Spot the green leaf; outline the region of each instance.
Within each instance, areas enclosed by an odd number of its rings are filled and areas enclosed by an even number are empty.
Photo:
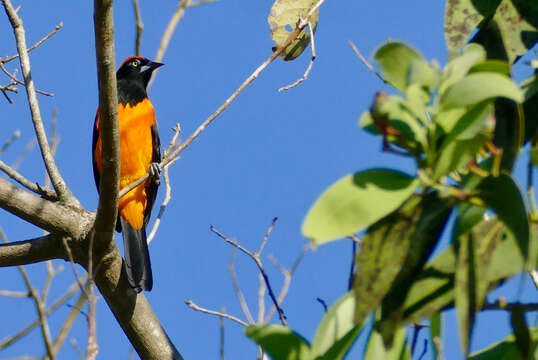
[[[505,61],[499,60],[493,60],[488,60],[482,61],[473,65],[473,66],[469,71],[469,73],[486,72],[492,72],[500,74],[505,76],[510,77],[511,73],[511,68],[509,64]]]
[[[446,110],[459,107],[464,107],[476,104],[486,100],[501,97],[507,98],[519,103],[523,101],[523,93],[513,81],[505,76],[496,73],[482,72],[478,72],[469,75],[449,87],[441,97],[441,109]]]
[[[488,122],[493,116],[493,107],[488,101],[477,105],[468,110],[455,124],[451,131],[447,135],[444,139],[438,153],[438,157],[434,164],[434,172],[433,179],[437,179],[447,174],[464,166],[471,160],[490,137],[485,132],[488,127]]]
[[[295,29],[297,23],[300,19],[305,17],[312,7],[316,4],[317,0],[276,0],[271,8],[268,20],[271,36],[276,44],[275,50],[283,45]],[[298,37],[285,49],[281,56],[286,61],[292,60],[296,58],[307,48],[310,43],[310,35],[306,27],[300,33]],[[309,20],[312,25],[314,34],[317,26],[319,15],[319,8]]]
[[[355,302],[354,293],[351,291],[341,297],[329,308],[318,327],[311,346],[311,352],[313,357],[320,356],[330,351],[339,353],[338,357],[331,357],[331,359],[341,359],[351,344],[354,337],[349,341],[340,342],[349,334],[352,333],[356,336],[362,326],[355,326],[353,319],[353,315],[355,308]]]
[[[406,291],[415,275],[426,261],[427,257],[437,241],[450,210],[446,203],[438,199],[434,192],[423,197],[415,195],[406,201],[399,209],[370,227],[361,242],[361,248],[357,256],[356,263],[358,270],[355,276],[353,287],[355,294],[356,307],[355,312],[355,324],[362,324],[366,315],[376,308],[382,300],[384,309],[398,309],[398,305],[403,302]],[[394,328],[389,328],[389,338],[393,333]]]
[[[514,62],[534,46],[538,40],[538,3],[534,0],[503,0],[500,5],[492,20],[497,26],[500,33],[510,63]]]
[[[510,175],[502,174],[497,177],[489,176],[483,180],[477,187],[478,196],[484,203],[489,208],[496,212],[500,220],[506,225],[507,229],[517,241],[518,246],[524,259],[528,259],[529,255],[529,223],[527,217],[527,208],[524,197],[514,179]]]
[[[533,165],[538,165],[538,145],[537,147],[536,145],[532,147],[530,151],[530,158]]]
[[[442,312],[437,312],[431,317],[429,331],[430,329],[430,338],[434,354],[434,360],[437,360],[439,356],[438,350],[443,338],[444,317]]]
[[[443,94],[447,88],[465,77],[473,66],[478,63],[483,62],[486,58],[486,52],[481,45],[472,43],[466,46],[463,50],[462,54],[454,58],[447,64],[442,73],[441,78],[441,83],[439,87],[439,93]]]
[[[375,60],[381,69],[387,81],[403,93],[411,83],[418,83],[421,85],[430,86],[434,80],[434,71],[422,56],[415,50],[409,46],[401,42],[390,42],[377,49],[374,55]]]
[[[487,275],[492,253],[503,238],[502,223],[486,222],[479,222],[485,209],[465,204],[461,206],[453,233],[452,247],[457,255],[455,277],[455,303],[458,318],[460,341],[464,354],[468,354],[476,313],[482,308],[489,284]]]
[[[389,345],[384,343],[382,335],[379,332],[374,326],[370,334],[363,360],[377,360],[381,359],[386,360],[390,360],[411,359],[409,348],[406,343],[406,330],[405,326],[399,327],[395,334],[394,341]]]
[[[319,244],[347,236],[367,227],[396,209],[413,193],[418,184],[418,180],[403,173],[386,169],[375,169],[360,172],[344,177],[332,185],[321,195],[308,212],[302,226],[302,232],[304,236],[311,239],[314,243]]]
[[[492,15],[499,4],[501,0],[461,0],[459,1],[447,1],[445,11],[445,23],[444,28],[447,47],[451,56],[455,55],[466,42],[469,36],[483,19],[485,17]]]
[[[403,263],[395,256],[395,263],[390,267],[400,266],[400,271],[393,281],[389,291],[382,300],[382,316],[378,326],[386,343],[390,343],[397,328],[406,324],[402,320],[405,300],[410,289],[425,265],[439,239],[453,206],[453,201],[445,198],[440,198],[436,192],[430,192],[422,196],[420,205],[412,216],[419,217],[410,239],[410,243],[407,249]],[[392,235],[396,238],[392,240],[404,242],[407,233]]]
[[[500,360],[529,360],[522,358],[518,350],[514,334],[511,334],[503,340],[493,344],[483,349],[469,355],[469,360],[493,360],[491,359]],[[530,332],[535,343],[538,340],[538,328],[531,328]],[[534,359],[538,358],[538,347],[535,347],[534,352]]]
[[[412,286],[405,301],[403,318],[405,322],[414,322],[426,317],[430,317],[438,311],[452,304],[454,300],[454,277],[456,266],[456,259],[453,248],[449,247],[438,256],[427,264]],[[499,239],[499,243],[492,250],[484,281],[490,284],[495,284],[516,274],[521,273],[523,269],[527,270],[538,267],[538,225],[533,225],[529,247],[529,256],[527,268],[525,268],[526,261],[522,255],[518,245],[511,232],[507,232],[505,227],[496,219],[496,217],[477,225],[486,230],[496,228],[496,233],[494,239]],[[487,249],[483,251],[484,255],[488,253]]]
[[[245,334],[263,348],[274,360],[302,360],[311,358],[310,357],[309,343],[299,335],[288,328],[278,325],[253,325],[246,328]]]
[[[520,354],[523,359],[531,359],[531,355],[534,351],[534,346],[529,329],[525,320],[525,313],[520,305],[516,305],[511,312],[511,322],[515,337],[516,337],[516,344],[518,348]]]

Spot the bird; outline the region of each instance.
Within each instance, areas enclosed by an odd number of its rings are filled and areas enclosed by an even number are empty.
[[[120,137],[120,190],[126,187],[144,175],[149,172],[151,176],[145,181],[119,199],[118,212],[118,218],[115,231],[122,232],[124,245],[125,270],[130,287],[138,293],[142,291],[150,291],[153,286],[153,281],[147,241],[146,229],[156,197],[159,184],[158,176],[160,172],[161,150],[157,123],[153,106],[147,95],[147,87],[153,72],[163,64],[148,59],[140,56],[131,56],[126,59],[119,68],[116,74],[118,99],[118,117]],[[98,193],[101,170],[101,161],[102,145],[99,109],[97,109],[93,130],[92,152],[94,177]]]

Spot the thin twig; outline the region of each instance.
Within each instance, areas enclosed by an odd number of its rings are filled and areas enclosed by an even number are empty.
[[[301,253],[295,261],[292,267],[288,270],[277,261],[273,256],[269,255],[269,260],[280,270],[284,277],[284,281],[277,300],[280,305],[282,304],[289,290],[291,283],[292,278],[298,266],[304,257],[310,246],[305,246]],[[270,319],[276,310],[276,309],[273,305],[265,317],[265,322],[269,322]]]
[[[483,305],[482,310],[498,310],[513,311],[514,307],[524,312],[531,311],[538,311],[538,303],[506,303],[503,301],[498,301],[494,303],[487,303]]]
[[[35,137],[34,137],[26,144],[24,149],[23,150],[17,157],[11,166],[12,169],[17,170],[21,165],[27,155],[33,151],[37,144],[37,141]],[[53,195],[56,197],[56,194]]]
[[[136,29],[135,50],[135,55],[140,55],[140,50],[141,36],[144,26],[142,21],[140,12],[139,7],[138,0],[133,0],[133,4],[135,16],[136,24]]]
[[[85,359],[85,357],[76,340],[77,339],[72,338],[71,340],[70,338],[70,344],[72,345],[80,359],[83,360]]]
[[[212,114],[179,146],[161,161],[160,166],[162,168],[170,165],[177,160],[178,155],[188,147],[221,113],[225,111],[244,89],[254,81],[265,68],[275,60],[299,35],[306,25],[315,10],[322,4],[325,0],[320,0],[316,5],[307,15],[304,19],[307,22],[302,25],[302,21],[294,30],[280,48],[279,48],[252,73],[225,101],[216,111]],[[123,189],[119,194],[120,198],[127,193],[145,181],[149,177],[149,173],[147,173]],[[156,61],[158,61],[159,57],[156,57]]]
[[[295,87],[301,83],[306,80],[312,68],[314,61],[316,58],[315,46],[314,35],[311,22],[308,22],[308,28],[310,33],[311,47],[312,55],[306,70],[302,77],[297,80],[293,83],[278,89],[279,92],[286,90],[288,90],[294,87]]]
[[[220,338],[220,352],[219,350],[221,360],[224,360],[224,344],[225,340],[224,325],[224,318],[221,316],[219,316]],[[222,308],[220,312],[225,313],[225,308]]]
[[[53,343],[53,351],[56,355],[59,351],[71,329],[87,298],[86,297],[85,292],[81,292],[81,293],[75,304],[71,308],[71,310],[68,315],[66,319],[62,325]]]
[[[378,72],[375,69],[363,56],[355,45],[350,39],[348,43],[352,49],[359,58],[364,65],[380,79],[383,83],[391,85],[393,85],[387,80]]]
[[[317,296],[316,301],[317,301],[321,304],[324,309],[325,314],[328,310],[328,306],[326,302],[322,298],[318,297]]]
[[[12,86],[13,85],[21,85],[25,86],[25,82],[20,80],[16,77],[17,70],[16,68],[12,75],[7,69],[1,61],[0,64],[0,69],[10,78]],[[54,95],[53,93],[47,92],[40,90],[36,89],[35,91],[40,94],[50,97],[53,97]],[[17,91],[14,92],[18,92],[18,89]]]
[[[156,218],[151,231],[147,239],[148,245],[152,241],[160,225],[161,220],[168,204],[171,199],[171,187],[168,170],[168,167],[163,169],[163,175],[165,186],[165,196],[159,210],[159,212]]]
[[[538,271],[536,269],[532,269],[534,270],[529,271],[529,274],[537,290],[538,290]]]
[[[229,238],[216,229],[213,225],[209,229],[216,234],[224,240],[230,244],[234,246],[249,256],[256,264],[260,272],[263,276],[270,297],[278,312],[282,325],[287,326],[287,322],[283,311],[279,304],[270,284],[268,276],[264,269],[263,265],[260,258],[260,253],[252,252],[245,248],[234,240]],[[273,225],[274,227],[275,218],[271,225],[270,230]]]
[[[30,292],[15,291],[5,290],[0,290],[0,296],[4,297],[21,298],[27,298],[31,296],[29,293]]]
[[[419,323],[417,323],[413,325],[413,335],[411,343],[411,355],[412,357],[415,351],[417,341],[419,336],[420,330],[422,330],[424,328],[430,326],[428,325],[423,324]]]
[[[265,293],[267,289],[266,283],[265,283],[263,275],[260,273],[258,273],[258,280],[259,284],[258,293],[258,323],[262,323],[264,321],[265,307]]]
[[[50,334],[50,330],[47,318],[45,314],[45,306],[39,297],[39,295],[32,285],[28,275],[25,270],[23,266],[17,266],[20,273],[30,296],[33,300],[37,311],[38,316],[43,339],[49,360],[54,360],[55,358],[52,349]],[[0,230],[0,237],[5,244],[9,242],[3,230]]]
[[[278,219],[277,217],[274,217],[272,220],[271,224],[265,234],[263,240],[257,253],[259,256],[263,251],[264,249],[269,237],[275,226]]]
[[[250,324],[254,324],[254,320],[245,299],[243,294],[239,286],[234,268],[234,259],[235,247],[231,247],[231,254],[230,261],[228,264],[228,268],[232,279],[232,283],[237,297],[240,304],[242,310],[247,319]]]
[[[56,28],[46,35],[40,40],[29,48],[28,47],[28,52],[30,52],[39,46],[44,42],[57,33],[63,26],[63,22],[61,22],[55,27]],[[10,56],[0,59],[0,63],[4,64],[9,62],[19,57],[19,53],[14,55]]]
[[[89,240],[88,263],[88,294],[87,298],[89,310],[87,319],[88,321],[88,337],[86,353],[86,360],[95,360],[99,350],[97,343],[96,311],[96,303],[97,299],[94,293],[94,277],[95,271],[93,259],[93,254],[94,236],[90,236]]]
[[[12,5],[10,0],[2,0],[6,13],[8,16],[15,35],[20,61],[32,119],[37,138],[41,151],[45,166],[60,200],[75,205],[79,205],[78,201],[71,192],[61,176],[51,153],[41,116],[34,83],[31,74],[30,61],[26,44],[25,31],[21,20]]]
[[[232,315],[222,312],[215,311],[203,308],[200,307],[190,300],[186,300],[185,303],[188,306],[193,310],[218,316],[234,321],[245,327],[249,327],[249,324],[242,320]]]
[[[2,161],[0,159],[0,170],[6,174],[10,178],[17,182],[24,187],[31,191],[44,197],[45,198],[53,200],[57,198],[56,193],[51,190],[47,188],[43,188],[36,183],[34,183],[27,179],[22,175],[14,169]]]
[[[358,241],[354,241],[356,240],[352,238],[356,236],[353,235],[353,237],[349,237],[353,240],[352,243],[352,256],[350,269],[348,281],[348,290],[351,290],[353,286],[353,282],[355,271],[355,265],[356,251],[356,247],[358,243]]]
[[[20,130],[16,130],[13,134],[6,142],[2,147],[0,150],[0,155],[2,155],[12,143],[16,140],[21,136],[21,132]]]
[[[45,316],[49,316],[71,298],[79,289],[78,283],[73,283],[68,289],[65,294],[53,303],[45,312]],[[39,318],[37,319],[17,333],[0,342],[0,350],[4,349],[18,340],[27,334],[37,326],[40,324]]]

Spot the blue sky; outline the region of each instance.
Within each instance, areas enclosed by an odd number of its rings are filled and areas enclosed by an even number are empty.
[[[292,62],[275,61],[182,155],[182,159],[171,167],[172,199],[150,249],[154,278],[154,290],[146,295],[169,335],[186,360],[219,358],[219,318],[192,311],[183,304],[187,298],[206,308],[226,311],[243,318],[227,268],[232,249],[208,229],[212,225],[253,251],[257,249],[273,217],[279,218],[262,258],[275,289],[280,289],[282,276],[266,257],[271,254],[289,268],[308,241],[301,236],[300,225],[309,207],[325,188],[345,174],[370,167],[391,167],[410,172],[415,170],[408,160],[380,152],[381,141],[358,128],[358,116],[369,106],[375,92],[385,87],[355,56],[346,42],[352,39],[366,57],[372,54],[376,47],[389,38],[409,42],[428,59],[444,64],[447,56],[443,33],[444,2],[440,1],[327,1],[322,5],[316,37],[317,58],[308,80],[288,92],[279,93],[277,89],[298,79],[310,60],[307,54]],[[162,143],[167,145],[172,135],[171,127],[180,121],[184,140],[209,115],[271,54],[272,43],[266,18],[272,2],[221,0],[217,2],[189,9],[173,37],[159,73],[149,93],[159,122]],[[98,100],[91,2],[23,2],[19,13],[26,27],[28,43],[33,44],[63,20],[64,28],[31,55],[33,76],[38,88],[55,93],[54,98],[38,97],[48,129],[53,108],[58,108],[58,130],[61,140],[56,157],[59,168],[70,187],[86,208],[95,211],[97,200],[91,165],[91,139],[93,119]],[[291,327],[310,340],[323,314],[318,297],[330,304],[346,291],[351,243],[341,240],[308,252],[297,270],[283,307]],[[34,136],[24,93],[18,93],[12,106],[0,99],[5,141],[18,128],[23,134],[2,157],[11,164]],[[162,33],[178,1],[141,2],[143,28],[141,54],[153,59]],[[102,299],[98,303],[98,340],[101,358],[127,359],[130,345]],[[37,316],[31,300],[0,298],[0,339],[17,331]],[[131,1],[117,1],[115,8],[116,64],[134,53],[134,17]],[[510,322],[504,313],[480,316],[472,345],[475,350],[506,336]],[[254,359],[257,348],[243,336],[241,326],[225,321],[225,354],[227,359]],[[252,312],[257,312],[257,269],[251,260],[236,251],[235,263],[238,279]],[[41,230],[1,211],[0,224],[12,242],[41,235]],[[0,354],[0,360],[24,354],[40,356],[45,352],[38,330]],[[511,283],[500,291],[510,300],[536,300],[537,296],[527,278]],[[20,171],[29,178],[42,183],[44,169],[36,149],[24,160]],[[451,311],[447,319],[446,358],[461,359],[454,315]],[[53,282],[50,298],[55,300],[74,279],[68,263],[55,260],[54,265],[66,268]],[[16,45],[4,13],[0,22],[0,56],[14,53]],[[0,289],[24,290],[23,283],[16,269],[0,269]],[[79,317],[70,336],[84,348],[87,328],[84,317]],[[35,287],[43,288],[44,264],[27,266]],[[53,336],[70,309],[64,305],[50,320]],[[76,358],[75,348],[66,342],[59,355],[60,360]],[[164,194],[164,187],[160,190],[157,207]]]

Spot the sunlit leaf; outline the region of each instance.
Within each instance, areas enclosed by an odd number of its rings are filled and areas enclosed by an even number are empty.
[[[439,93],[443,94],[446,89],[458,81],[464,78],[475,64],[482,62],[486,59],[486,51],[480,44],[468,44],[463,50],[462,54],[454,58],[447,64],[442,73],[441,78],[441,82],[439,88]]]
[[[437,159],[434,163],[434,173],[433,178],[436,179],[460,168],[465,165],[471,160],[490,137],[484,132],[488,127],[488,121],[493,115],[493,106],[486,102],[477,105],[467,111],[461,118],[457,120],[454,126],[444,139],[438,152],[439,154]]]
[[[442,341],[443,337],[444,320],[444,316],[442,312],[437,312],[431,317],[429,331],[430,329],[430,338],[432,345],[434,356],[434,360],[436,360],[439,358],[439,354],[438,347]]]
[[[459,1],[447,1],[445,11],[445,23],[444,28],[447,47],[451,56],[455,55],[466,42],[468,38],[473,31],[484,18],[489,16],[493,13],[501,0],[461,0]]]
[[[531,355],[534,351],[534,346],[530,331],[527,325],[525,318],[525,313],[521,307],[517,305],[511,310],[511,322],[515,337],[516,337],[516,344],[520,354],[523,359],[531,359]]]
[[[482,61],[475,64],[473,66],[469,71],[469,73],[484,72],[491,72],[498,73],[505,76],[511,76],[511,68],[509,64],[505,61],[499,60],[493,60],[487,59],[489,60]]]
[[[296,25],[300,18],[304,18],[317,1],[313,0],[276,0],[271,8],[270,13],[268,17],[268,21],[270,29],[271,37],[276,43],[276,48],[283,46],[286,41],[295,29]],[[285,61],[296,59],[308,46],[310,42],[310,34],[306,27],[300,33],[297,39],[292,42],[284,51],[281,55]],[[314,33],[317,26],[319,14],[319,8],[310,19]]]
[[[361,324],[365,317],[383,301],[383,308],[397,310],[412,280],[423,264],[437,241],[450,209],[433,193],[425,196],[413,196],[408,200],[396,211],[370,227],[361,242],[361,248],[357,256],[356,262],[358,270],[355,276],[353,287],[356,299],[355,324]]]
[[[538,3],[534,0],[503,0],[501,3],[492,20],[496,23],[500,32],[509,61],[511,63],[531,49],[538,40]]]
[[[274,360],[301,360],[308,359],[310,355],[309,343],[299,335],[286,327],[278,325],[253,325],[246,328],[245,334],[263,348]]]
[[[413,83],[418,83],[421,85],[430,86],[434,80],[434,71],[422,56],[415,50],[406,44],[399,42],[390,42],[377,49],[374,55],[374,59],[379,65],[386,79],[395,87],[404,93],[407,87]]]
[[[331,356],[323,357],[329,359],[341,359],[345,354],[354,339],[359,333],[361,326],[355,326],[353,319],[353,315],[355,308],[355,302],[354,293],[350,291],[339,299],[329,308],[318,327],[311,346],[311,352],[313,357],[320,356],[330,352]]]
[[[365,228],[398,208],[414,191],[418,184],[418,180],[403,173],[386,169],[375,169],[360,172],[344,177],[328,188],[317,200],[307,214],[302,226],[302,232],[304,236],[311,239],[315,244],[320,244],[350,235]]]
[[[527,259],[529,255],[529,223],[527,217],[527,204],[525,203],[524,196],[513,178],[510,175],[502,174],[498,177],[490,176],[484,179],[477,187],[478,196],[484,203],[489,208],[496,212],[500,220],[505,224],[507,229],[517,241],[518,246],[523,258]]]
[[[523,93],[515,83],[509,78],[498,73],[478,72],[469,75],[457,82],[447,89],[441,98],[441,108],[445,110],[460,107],[464,107],[476,104],[488,99],[492,99],[498,97],[502,97],[507,98],[519,103],[523,101]]]
[[[503,340],[493,344],[483,349],[469,355],[468,360],[491,360],[493,359],[498,360],[529,360],[522,358],[518,350],[514,334],[511,334]],[[538,328],[531,328],[530,332],[535,343],[538,342]],[[535,347],[533,354],[534,359],[538,358],[538,347]]]
[[[381,359],[386,360],[392,360],[411,359],[409,348],[406,343],[406,328],[402,326],[396,332],[392,344],[388,345],[384,344],[382,335],[376,330],[374,325],[371,331],[367,344],[363,360],[377,360]]]
[[[428,263],[411,288],[406,299],[403,320],[409,322],[418,321],[422,318],[431,316],[441,309],[452,305],[454,300],[454,277],[456,266],[456,259],[453,248],[448,248],[434,259]],[[538,226],[534,225],[529,246],[529,258],[526,262],[518,245],[511,232],[507,232],[505,227],[496,224],[501,224],[495,217],[485,222],[490,225],[479,225],[485,229],[495,228],[500,241],[491,253],[485,281],[491,284],[495,284],[514,275],[533,268],[538,268]],[[529,264],[525,267],[527,261]]]

